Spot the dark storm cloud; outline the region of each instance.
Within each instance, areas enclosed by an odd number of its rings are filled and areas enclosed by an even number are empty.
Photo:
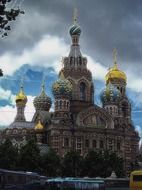
[[[34,44],[46,33],[59,36],[63,38],[69,42],[69,38],[67,34],[68,29],[71,24],[72,20],[72,15],[73,9],[76,3],[79,14],[79,23],[82,27],[83,33],[81,40],[81,44],[83,51],[102,63],[108,66],[112,61],[112,50],[115,46],[118,49],[120,62],[125,63],[125,68],[128,63],[130,68],[135,64],[142,68],[141,64],[142,56],[142,4],[141,0],[76,0],[76,2],[72,0],[25,0],[23,6],[25,10],[26,14],[15,23],[13,27],[13,30],[9,37],[5,40],[0,40],[0,54],[7,50],[19,51]],[[23,28],[21,26],[23,23]]]

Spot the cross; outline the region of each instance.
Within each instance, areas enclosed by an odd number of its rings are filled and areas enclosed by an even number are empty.
[[[43,92],[45,89],[45,76],[43,76],[42,81],[42,86],[41,84],[42,90]]]
[[[113,50],[113,59],[114,63],[117,63],[117,49],[115,47]]]
[[[77,8],[74,8],[73,20],[73,24],[76,25],[77,25],[77,22],[78,12]]]
[[[23,88],[24,80],[24,76],[22,76],[21,79],[21,86],[20,84],[22,90]]]

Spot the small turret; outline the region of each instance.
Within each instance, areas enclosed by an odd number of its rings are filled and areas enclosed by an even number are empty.
[[[15,98],[17,110],[17,114],[15,118],[15,121],[26,121],[24,113],[25,108],[27,101],[27,97],[24,92],[22,83],[20,89],[20,90],[18,94],[16,96],[16,100]]]
[[[44,127],[42,124],[40,119],[39,119],[37,124],[35,125],[34,130],[35,128],[36,139],[38,144],[40,144],[44,143],[45,140]]]

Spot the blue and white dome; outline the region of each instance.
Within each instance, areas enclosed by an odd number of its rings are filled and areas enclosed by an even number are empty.
[[[80,26],[76,25],[75,25],[71,26],[71,27],[69,31],[71,36],[74,35],[79,35],[80,37],[81,32],[81,30]]]
[[[120,97],[120,95],[121,95],[119,90],[117,88],[110,84],[108,84],[101,94],[101,99],[102,103],[109,102],[113,102],[117,101]]]

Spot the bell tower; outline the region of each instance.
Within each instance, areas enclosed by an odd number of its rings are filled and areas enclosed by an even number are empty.
[[[62,71],[66,79],[68,79],[71,83],[73,87],[72,95],[72,99],[70,101],[70,106],[71,112],[76,113],[82,110],[83,109],[88,107],[94,104],[94,87],[93,83],[92,76],[91,72],[87,69],[87,58],[82,55],[80,48],[79,41],[81,33],[81,29],[77,22],[77,16],[75,11],[73,26],[72,25],[69,31],[71,38],[72,42],[69,54],[68,56],[63,58],[63,67],[60,72],[61,73]]]
[[[106,88],[103,94],[102,103],[103,103],[103,107],[107,109],[111,115],[112,115],[115,117],[115,121],[116,125],[120,125],[120,127],[129,126],[127,125],[131,123],[131,105],[129,100],[126,94],[127,77],[125,73],[118,68],[117,59],[117,51],[115,48],[113,51],[113,58],[114,64],[112,68],[111,67],[105,77],[106,81]],[[108,88],[111,84],[111,88],[112,89]]]

